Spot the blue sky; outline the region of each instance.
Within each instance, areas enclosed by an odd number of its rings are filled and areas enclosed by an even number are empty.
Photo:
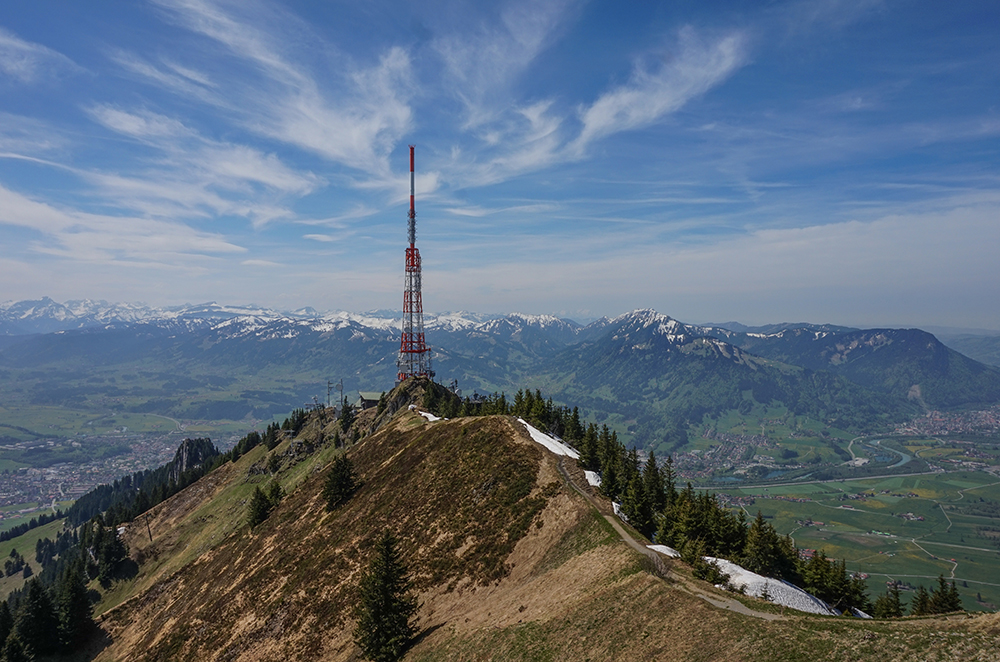
[[[208,301],[357,311],[401,306],[406,229],[407,144],[416,144],[418,241],[423,258],[425,310],[546,313],[584,319],[649,306],[684,321],[813,321],[868,326],[940,325],[1000,329],[1000,10],[995,2],[866,1],[726,2],[365,2],[163,0],[107,2],[0,3],[0,298],[106,299],[163,305]]]

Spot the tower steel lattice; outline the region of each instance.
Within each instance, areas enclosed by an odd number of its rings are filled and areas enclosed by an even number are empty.
[[[409,245],[405,254],[405,279],[401,344],[397,362],[397,383],[411,377],[420,376],[432,378],[435,374],[432,369],[430,348],[425,343],[423,320],[421,283],[421,260],[419,252],[415,245],[416,227],[416,218],[414,198],[414,146],[410,144],[410,207],[408,215],[408,237]]]

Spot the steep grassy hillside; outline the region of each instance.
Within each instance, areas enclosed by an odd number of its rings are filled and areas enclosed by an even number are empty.
[[[126,535],[139,571],[135,577],[111,587],[98,606],[103,636],[94,642],[96,660],[357,660],[360,653],[350,637],[355,584],[378,534],[387,527],[395,531],[419,592],[418,637],[407,660],[608,660],[989,659],[1000,624],[983,618],[968,621],[924,620],[877,624],[779,613],[774,606],[749,599],[745,605],[693,579],[683,566],[659,567],[623,541],[609,523],[607,503],[592,496],[579,469],[534,444],[519,423],[503,416],[431,422],[403,407],[390,421],[348,451],[362,484],[350,502],[328,514],[320,496],[326,466],[340,450],[326,444],[333,424],[314,416],[295,439],[282,442],[272,451],[282,459],[276,477],[288,494],[270,518],[251,532],[244,523],[250,492],[268,480],[268,450],[261,445],[163,503],[128,527]]]

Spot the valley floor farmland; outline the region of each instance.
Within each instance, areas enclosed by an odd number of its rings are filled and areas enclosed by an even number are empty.
[[[800,549],[823,550],[830,557],[846,559],[848,570],[867,574],[872,598],[885,591],[886,580],[896,580],[906,585],[931,587],[939,575],[954,580],[967,610],[995,610],[1000,603],[1000,515],[993,510],[1000,502],[1000,476],[986,471],[958,471],[929,474],[725,489],[718,496],[753,517],[759,509],[781,534],[790,534]],[[904,591],[904,600],[912,595]]]

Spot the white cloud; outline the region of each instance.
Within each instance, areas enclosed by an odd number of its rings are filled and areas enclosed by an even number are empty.
[[[0,224],[26,228],[38,233],[39,237],[31,242],[29,252],[48,255],[79,262],[89,262],[127,264],[170,264],[179,265],[209,256],[244,252],[245,249],[228,241],[220,235],[196,230],[184,224],[136,217],[121,217],[62,210],[48,204],[35,201],[0,185]]]
[[[442,58],[450,78],[449,87],[465,106],[466,112],[465,128],[476,128],[493,121],[510,109],[509,93],[511,85],[552,41],[577,3],[573,0],[549,0],[511,3],[502,12],[500,22],[493,24],[483,24],[477,31],[460,35],[449,35],[435,40],[434,47]],[[500,139],[495,130],[483,132],[483,139],[489,144],[496,144]]]
[[[570,147],[571,152],[581,154],[590,143],[599,138],[615,133],[644,127],[679,109],[692,99],[703,94],[720,83],[746,62],[745,39],[739,31],[711,40],[696,33],[693,28],[687,27],[680,31],[676,47],[676,54],[652,70],[637,62],[629,82],[604,94],[588,107],[581,110],[582,131]]]
[[[98,186],[121,206],[159,216],[178,213],[189,214],[237,214],[251,217],[257,227],[275,219],[292,216],[291,212],[267,201],[269,193],[254,191],[255,184],[277,194],[301,196],[314,190],[322,181],[311,173],[295,172],[273,154],[265,154],[249,146],[209,140],[177,120],[149,111],[130,112],[107,106],[97,106],[88,110],[91,117],[110,130],[140,141],[156,150],[141,176],[124,176],[110,173],[86,172],[80,175]]]
[[[137,66],[135,57],[129,67],[166,89],[182,94],[192,90],[203,100],[227,111],[247,129],[259,135],[291,144],[361,172],[383,177],[392,171],[386,158],[400,138],[412,127],[412,111],[407,101],[415,89],[409,53],[399,46],[386,49],[376,63],[364,67],[342,57],[329,75],[318,76],[286,55],[284,44],[309,30],[301,21],[254,3],[223,9],[220,4],[199,0],[156,0],[182,26],[225,47],[242,69],[224,80],[216,79],[212,90],[208,91],[208,77],[174,61],[168,64],[169,71],[147,65]],[[236,15],[237,8],[250,15],[247,19]]]
[[[58,129],[45,122],[38,119],[10,113],[0,112],[0,151],[11,153],[20,153],[25,156],[36,155],[64,148],[67,142]]]
[[[270,117],[258,120],[254,128],[260,133],[320,154],[329,159],[369,174],[385,176],[392,171],[388,161],[388,154],[411,126],[412,112],[407,102],[414,85],[409,56],[402,48],[394,47],[384,54],[376,66],[355,71],[351,77],[350,88],[342,97],[350,100],[339,103],[332,102],[313,84],[285,90],[263,107]]]
[[[186,127],[180,121],[158,114],[147,111],[130,112],[106,105],[99,105],[88,109],[88,113],[96,121],[108,128],[121,134],[140,139],[187,138],[194,138],[194,132]]]
[[[69,58],[40,44],[25,41],[14,34],[0,27],[0,73],[23,83],[31,83],[53,72],[63,69],[74,69],[78,68]]]

